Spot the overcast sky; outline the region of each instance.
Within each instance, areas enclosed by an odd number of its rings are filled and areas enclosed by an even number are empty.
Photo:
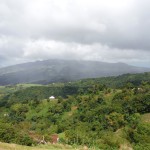
[[[3,66],[30,61],[49,59],[74,59],[93,60],[109,62],[123,62],[134,65],[141,66],[150,67],[150,0],[0,0],[0,66]]]

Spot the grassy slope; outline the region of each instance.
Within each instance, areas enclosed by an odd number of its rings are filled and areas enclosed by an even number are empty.
[[[57,144],[41,145],[31,147],[27,146],[24,146],[15,144],[1,143],[0,141],[0,150],[84,150],[84,149],[86,150],[86,147],[81,146],[79,147],[74,147],[67,145]],[[88,149],[91,150],[93,149]]]
[[[17,91],[23,89],[31,87],[43,86],[39,84],[18,84],[16,85],[4,86],[0,86],[0,95],[12,93]]]
[[[147,113],[141,116],[143,117],[141,118],[143,122],[148,123],[150,123],[150,113]]]

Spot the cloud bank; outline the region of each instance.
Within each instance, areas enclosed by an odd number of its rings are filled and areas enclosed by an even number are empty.
[[[135,65],[150,66],[150,32],[149,28],[150,24],[150,1],[146,0],[105,0],[106,1],[98,0],[33,0],[0,0],[0,62],[1,66],[9,65],[22,62],[47,59],[75,59],[92,60],[112,62],[123,62]]]

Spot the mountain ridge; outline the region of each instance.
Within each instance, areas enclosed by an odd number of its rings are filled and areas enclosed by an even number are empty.
[[[100,77],[115,76],[128,73],[138,73],[149,72],[150,68],[137,67],[128,65],[129,64],[121,63],[111,63],[95,61],[72,60],[64,60],[50,59],[48,60],[38,61],[19,64],[11,66],[0,68],[0,85],[16,84],[21,83],[35,83],[46,84],[56,82],[66,82],[71,81],[88,78],[95,78]]]

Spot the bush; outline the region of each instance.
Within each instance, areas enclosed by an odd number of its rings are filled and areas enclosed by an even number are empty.
[[[4,123],[0,123],[0,141],[8,143],[15,141],[16,135],[14,129],[11,125],[12,124]]]

